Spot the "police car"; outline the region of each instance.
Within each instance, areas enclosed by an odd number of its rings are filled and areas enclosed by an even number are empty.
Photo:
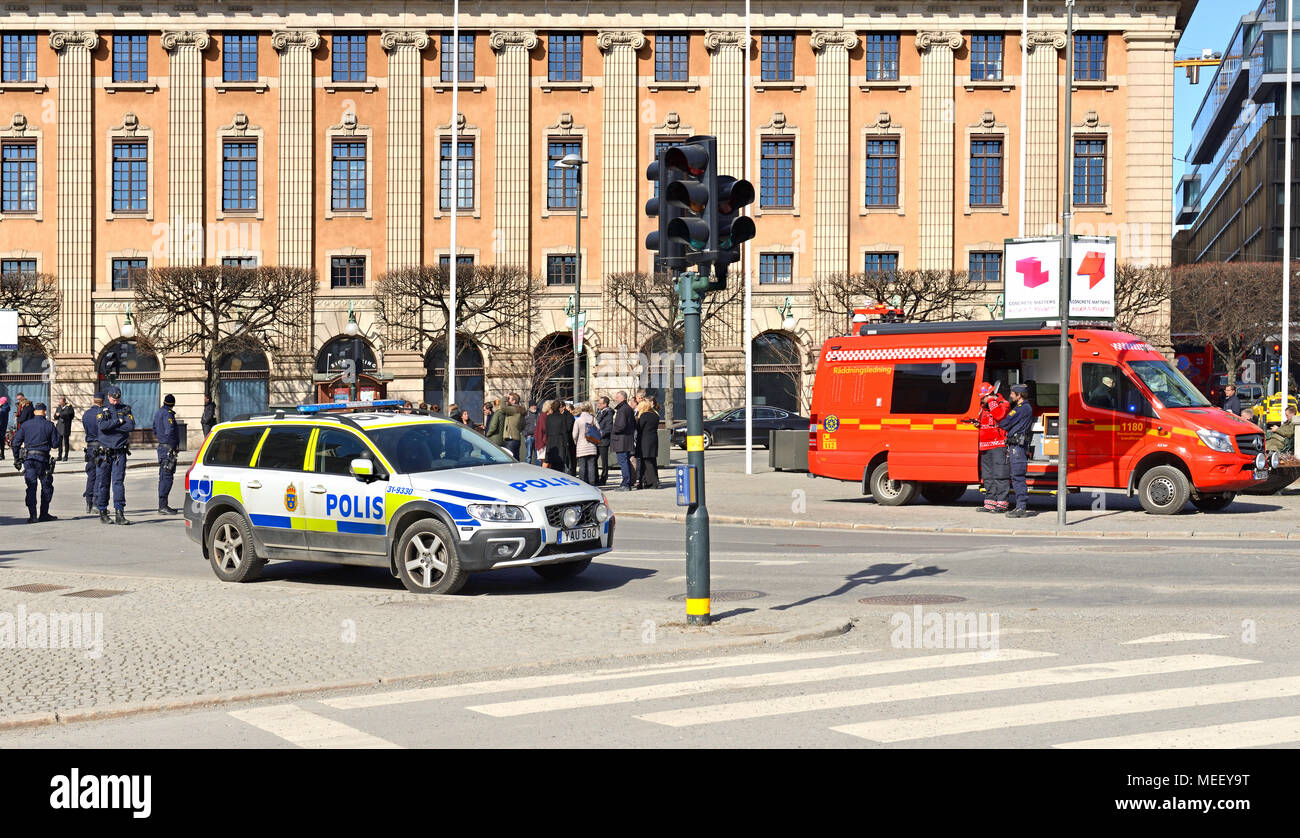
[[[402,401],[375,401],[300,406],[296,412],[241,418],[217,425],[207,437],[186,477],[185,521],[190,537],[200,544],[218,579],[240,583],[256,578],[268,560],[293,560],[386,567],[412,592],[447,594],[460,590],[470,573],[526,565],[549,581],[581,574],[594,557],[612,549],[615,518],[600,490],[564,474],[521,463],[466,425],[420,412],[396,412]]]

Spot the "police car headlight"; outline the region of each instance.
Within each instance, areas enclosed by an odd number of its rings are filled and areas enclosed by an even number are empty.
[[[563,511],[562,520],[565,528],[575,528],[581,519],[581,509],[578,507],[568,507]]]
[[[1234,450],[1229,436],[1221,432],[1205,429],[1197,431],[1198,437],[1210,448],[1217,451],[1230,453]]]
[[[527,510],[519,506],[503,504],[469,504],[466,508],[470,515],[479,520],[487,522],[499,522],[511,523],[530,522],[531,518]]]
[[[603,503],[597,506],[595,510],[595,520],[599,523],[604,523],[610,516],[610,509]]]

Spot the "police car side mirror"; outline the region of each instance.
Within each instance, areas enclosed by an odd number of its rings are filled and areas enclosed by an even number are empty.
[[[350,467],[351,473],[358,479],[364,481],[369,481],[374,479],[375,475],[374,464],[368,459],[359,458],[351,460]]]

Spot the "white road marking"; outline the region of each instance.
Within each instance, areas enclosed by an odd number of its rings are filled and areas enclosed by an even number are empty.
[[[701,659],[683,663],[657,664],[545,676],[532,676],[429,687],[322,700],[322,704],[339,709],[355,709],[495,693],[527,690],[694,671],[707,669],[796,662],[871,653],[872,649],[861,650],[781,654],[759,654]]]
[[[1077,741],[1059,744],[1053,747],[1064,749],[1219,749],[1253,747],[1300,742],[1300,715],[1210,726]]]
[[[384,739],[368,734],[336,721],[302,709],[295,705],[278,705],[269,707],[230,711],[230,716],[274,735],[302,748],[355,749],[396,749],[402,747]]]
[[[986,664],[1055,656],[1051,653],[1023,650],[1004,650],[997,654],[981,651],[932,655],[819,668],[769,672],[692,681],[665,683],[598,692],[574,694],[472,706],[467,709],[493,716],[503,717],[684,696],[735,689],[799,684],[947,667]]]
[[[1263,700],[1300,695],[1300,677],[1291,677],[1178,688],[997,707],[977,710],[933,714],[837,727],[832,729],[873,741],[890,742],[1017,727],[1255,700]]]
[[[1257,663],[1251,660],[1208,655],[1185,655],[1087,664],[902,684],[788,697],[782,697],[651,713],[636,717],[646,721],[677,727],[869,705],[964,694],[1039,687]],[[891,720],[879,723],[886,726],[896,723]],[[977,716],[987,711],[976,711]]]
[[[1172,632],[1172,633],[1159,634],[1123,642],[1119,645],[1127,645],[1180,642],[1203,640],[1224,639],[1226,635]]]

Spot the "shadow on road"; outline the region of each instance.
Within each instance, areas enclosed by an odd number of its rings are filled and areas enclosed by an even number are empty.
[[[786,610],[808,604],[819,600],[836,597],[847,593],[858,587],[938,575],[948,570],[934,566],[913,569],[906,573],[898,574],[898,571],[909,566],[907,563],[879,563],[844,578],[845,583],[833,591],[783,605],[772,606],[771,610]]]
[[[614,590],[634,581],[650,578],[659,572],[652,568],[629,567],[625,565],[603,564],[597,560],[578,576],[563,581],[547,581],[528,568],[520,568],[482,573],[471,576],[462,593],[471,595],[482,594],[535,595],[562,592],[600,592]]]

